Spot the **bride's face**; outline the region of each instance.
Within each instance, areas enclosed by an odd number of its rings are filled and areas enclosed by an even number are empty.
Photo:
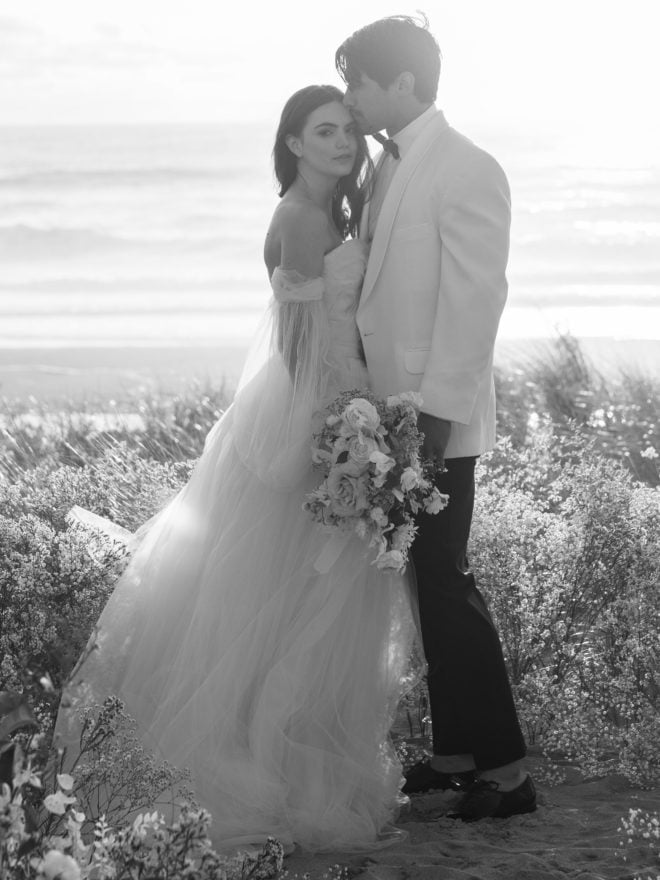
[[[355,163],[358,151],[358,144],[355,121],[347,109],[338,101],[323,105],[315,110],[309,115],[299,138],[292,138],[289,143],[289,147],[299,159],[299,167],[302,171],[305,165],[319,173],[331,177],[340,178],[350,174]]]

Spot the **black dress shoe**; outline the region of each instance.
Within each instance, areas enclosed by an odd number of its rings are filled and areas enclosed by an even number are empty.
[[[473,822],[485,818],[506,818],[513,815],[533,812],[536,808],[536,791],[530,775],[516,788],[510,791],[501,791],[497,782],[477,779],[468,789],[457,805],[455,812],[448,814],[449,818],[459,819],[465,822]]]
[[[402,789],[403,794],[421,793],[431,790],[447,790],[460,791],[465,789],[475,781],[475,774],[473,770],[456,773],[447,773],[436,771],[428,760],[417,762],[405,775],[406,781]]]

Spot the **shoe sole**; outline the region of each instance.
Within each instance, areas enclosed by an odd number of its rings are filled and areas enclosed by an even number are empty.
[[[517,810],[500,815],[496,813],[492,814],[491,818],[508,818],[515,815],[522,815],[531,813],[536,811],[537,807],[537,803],[533,803],[535,804]]]
[[[537,807],[536,802],[535,805],[526,807],[503,814],[494,813],[478,817],[468,817],[464,816],[459,813],[451,813],[446,815],[446,818],[450,818],[455,820],[459,820],[469,824],[487,819],[506,819],[516,815],[522,815],[529,814],[536,811]]]

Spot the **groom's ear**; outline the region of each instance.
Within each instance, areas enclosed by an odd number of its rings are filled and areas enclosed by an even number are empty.
[[[287,135],[285,138],[285,142],[290,150],[296,157],[300,158],[302,155],[302,145],[300,139],[292,135]]]
[[[415,78],[414,74],[408,71],[404,71],[398,75],[395,81],[395,91],[398,95],[403,96],[414,94],[415,82]]]

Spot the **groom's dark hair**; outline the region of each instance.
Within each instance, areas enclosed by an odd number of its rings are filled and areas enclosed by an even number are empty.
[[[432,102],[436,99],[441,63],[441,55],[439,45],[428,29],[428,21],[424,15],[419,20],[409,16],[393,16],[378,20],[360,29],[347,38],[337,50],[335,56],[336,69],[348,87],[360,85],[362,73],[386,89],[403,71],[412,73],[415,79],[414,94],[422,103]]]

